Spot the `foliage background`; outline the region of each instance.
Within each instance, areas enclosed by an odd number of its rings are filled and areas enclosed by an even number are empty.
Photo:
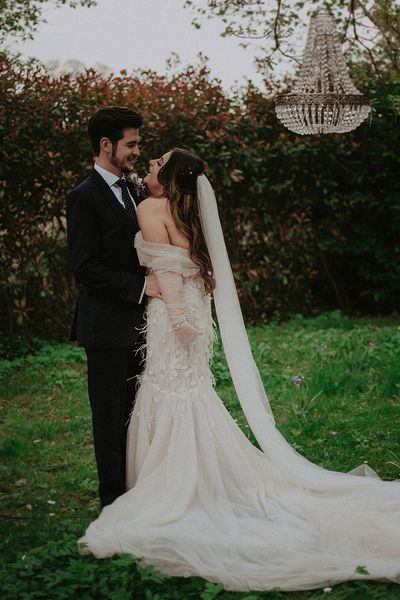
[[[387,72],[382,39],[376,46],[380,70],[379,77],[363,64],[352,67],[357,84],[373,96],[373,119],[348,136],[301,138],[285,130],[275,118],[272,96],[277,87],[284,89],[291,82],[270,83],[267,96],[250,86],[227,95],[202,64],[170,78],[147,72],[105,78],[91,70],[78,76],[64,75],[55,79],[38,63],[25,64],[4,55],[0,65],[0,273],[0,322],[3,333],[22,334],[26,341],[11,346],[5,335],[0,345],[1,355],[26,354],[33,336],[65,338],[76,296],[66,254],[65,195],[87,174],[92,159],[84,125],[89,115],[102,104],[121,103],[136,106],[145,116],[143,161],[178,143],[207,158],[210,177],[217,191],[223,225],[246,318],[254,322],[298,312],[306,315],[337,307],[348,313],[388,313],[398,308],[399,272],[399,140],[399,68]],[[123,557],[102,561],[76,555],[76,540],[98,511],[89,408],[85,397],[85,360],[83,350],[69,345],[40,342],[37,354],[0,363],[2,432],[0,439],[2,490],[0,585],[3,598],[69,598],[74,591],[82,598],[128,598],[165,599],[283,599],[287,594],[276,592],[233,594],[199,578],[170,580]],[[263,325],[249,330],[253,352],[266,384],[281,431],[298,451],[327,468],[345,470],[367,461],[385,478],[399,477],[398,411],[399,319],[349,319],[336,311],[307,320],[298,315],[282,325]],[[0,0],[2,33],[26,36],[40,19],[43,0]],[[237,403],[221,348],[217,346],[213,366],[218,392],[246,435],[253,439]],[[398,598],[395,584],[351,582],[332,589],[331,599]],[[377,1],[373,16],[384,29],[383,41],[396,39],[398,20],[386,17],[393,2]],[[326,597],[323,590],[290,594],[298,600]],[[281,28],[294,19],[292,14],[274,20]],[[92,0],[66,0],[69,5],[92,5]],[[294,383],[301,374],[302,386]]]
[[[2,138],[0,169],[0,239],[1,329],[7,334],[22,334],[28,341],[33,336],[66,338],[76,295],[66,252],[65,194],[88,174],[92,160],[86,133],[86,120],[100,105],[119,104],[134,106],[144,115],[142,160],[138,171],[145,173],[147,160],[174,146],[184,146],[205,158],[209,166],[208,174],[217,192],[223,227],[245,315],[249,322],[260,322],[272,317],[281,319],[294,312],[307,315],[334,308],[353,314],[389,313],[397,309],[400,284],[400,186],[398,153],[400,130],[397,118],[400,83],[398,75],[375,78],[363,64],[352,69],[358,85],[372,95],[374,109],[372,120],[348,135],[300,137],[284,129],[275,117],[273,95],[279,84],[270,83],[267,96],[250,84],[227,95],[218,81],[211,79],[204,63],[178,74],[161,76],[153,72],[126,73],[105,77],[92,70],[76,75],[51,76],[40,63],[22,64],[3,55],[0,65],[0,134]],[[290,82],[279,83],[283,90]]]

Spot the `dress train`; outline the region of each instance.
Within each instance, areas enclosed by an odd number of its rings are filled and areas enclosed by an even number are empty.
[[[145,242],[139,233],[135,240],[142,263],[151,268],[165,267],[183,274],[186,318],[203,333],[188,346],[181,345],[175,337],[163,300],[151,299],[147,312],[146,362],[129,427],[127,455],[128,491],[104,509],[82,537],[83,551],[101,558],[118,553],[127,553],[169,575],[198,576],[222,584],[227,590],[299,590],[323,587],[347,580],[376,579],[400,582],[400,482],[382,482],[379,478],[331,472],[314,465],[295,452],[273,426],[270,432],[270,450],[262,451],[253,446],[238,427],[214,390],[210,364],[213,336],[210,300],[185,249]]]

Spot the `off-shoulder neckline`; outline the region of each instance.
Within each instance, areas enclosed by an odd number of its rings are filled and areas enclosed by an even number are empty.
[[[180,251],[186,255],[188,255],[189,251],[190,250],[176,245],[163,243],[149,242],[143,239],[143,237],[141,231],[139,230],[136,235],[136,237],[140,236],[140,238],[143,244],[146,244],[155,247],[161,247],[164,249],[168,249],[168,248]]]

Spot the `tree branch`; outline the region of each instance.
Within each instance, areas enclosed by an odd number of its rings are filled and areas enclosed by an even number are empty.
[[[351,0],[350,5],[350,12],[353,32],[355,40],[367,51],[376,73],[379,72],[374,56],[370,48],[361,40],[357,30],[357,23],[355,15],[355,4],[356,0]]]

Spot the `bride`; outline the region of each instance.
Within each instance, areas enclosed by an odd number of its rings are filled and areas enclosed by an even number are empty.
[[[323,587],[347,580],[378,579],[400,583],[400,482],[382,482],[373,471],[357,469],[350,474],[328,471],[309,462],[289,446],[275,426],[261,380],[251,354],[220,225],[214,193],[204,173],[204,161],[186,151],[177,148],[150,162],[150,171],[145,180],[152,195],[137,207],[141,230],[134,239],[140,262],[156,275],[163,298],[150,299],[147,310],[146,361],[128,431],[127,460],[127,492],[105,507],[81,540],[81,551],[101,558],[125,552],[167,574],[181,576],[196,575],[221,584],[228,590],[299,590]],[[214,390],[209,364],[212,353],[213,329],[210,300],[212,290],[225,353],[239,401],[261,449],[254,447],[239,429]]]

